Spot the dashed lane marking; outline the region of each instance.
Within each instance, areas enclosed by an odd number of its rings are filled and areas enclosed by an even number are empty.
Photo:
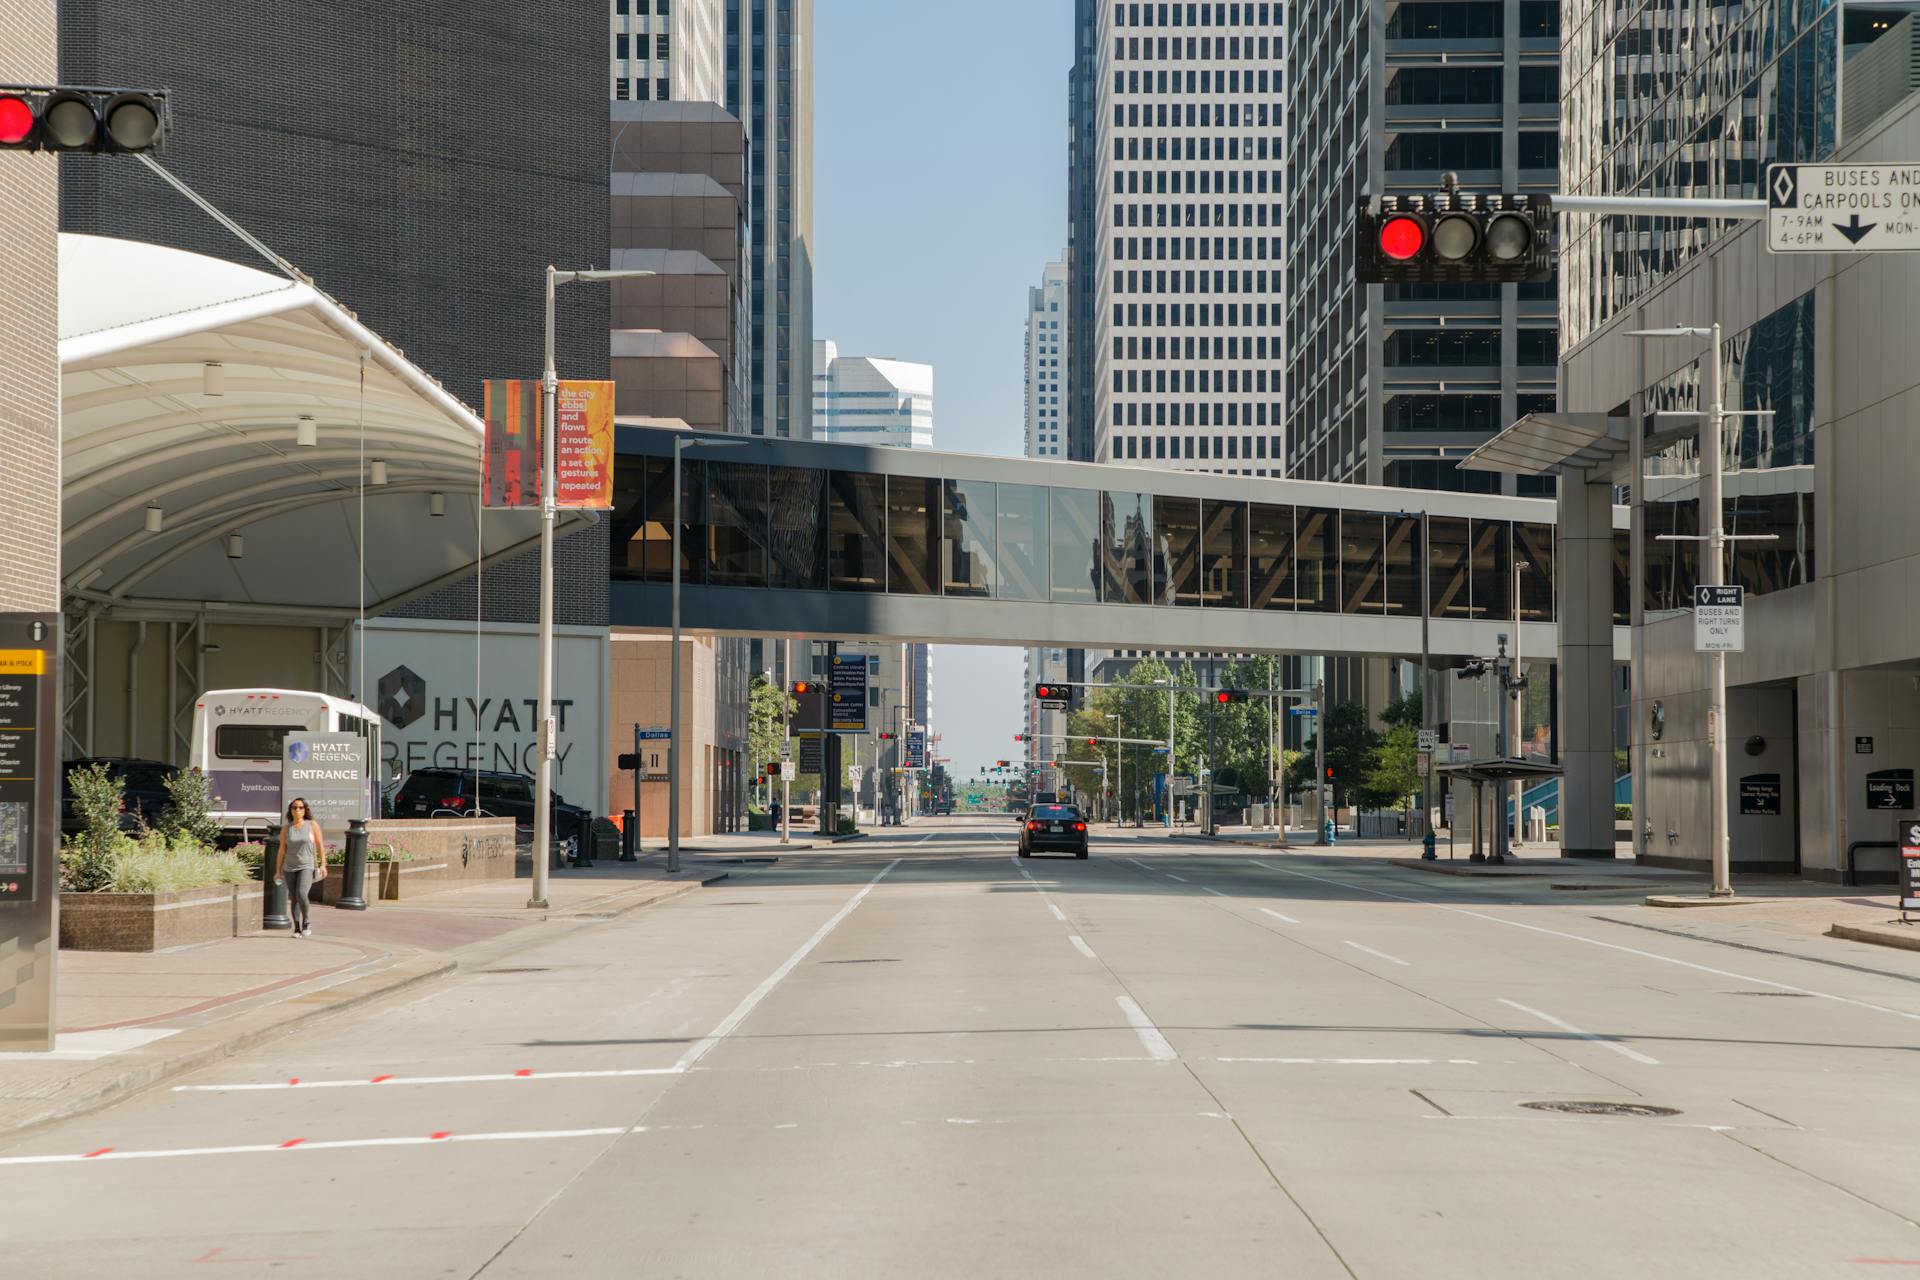
[[[1069,935],[1069,941],[1082,955],[1089,959],[1098,959],[1096,952],[1078,935]]]
[[[1345,940],[1345,945],[1400,966],[1407,966],[1411,963],[1407,961],[1353,940]]]
[[[1263,913],[1289,924],[1297,924],[1302,923],[1298,920],[1270,908],[1262,907],[1258,909]]]
[[[1157,1027],[1136,1002],[1130,997],[1124,995],[1115,997],[1117,1002],[1148,1054],[1157,1061],[1170,1061],[1177,1059],[1177,1052]]]
[[[1505,998],[1499,998],[1499,1002],[1559,1028],[1581,1039],[1599,1044],[1632,1060],[1648,1065],[1659,1065],[1658,1060],[1617,1042],[1611,1038],[1586,1031],[1555,1016]],[[1524,1038],[1524,1033],[1515,1033]]]

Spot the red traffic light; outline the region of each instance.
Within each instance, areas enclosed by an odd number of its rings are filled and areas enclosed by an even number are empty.
[[[159,150],[168,124],[165,92],[30,85],[0,85],[0,147],[40,151],[132,154]]]
[[[33,129],[35,121],[33,109],[24,98],[12,95],[0,96],[0,145],[14,145],[24,141]]]
[[[1035,697],[1041,699],[1066,699],[1071,697],[1071,686],[1055,684],[1035,684],[1034,689]]]
[[[1227,704],[1232,702],[1233,700],[1229,693],[1225,691],[1218,691],[1215,696],[1216,702],[1220,704]]]
[[[814,686],[810,681],[794,681],[791,687],[792,694],[796,696],[804,696],[810,692]]]
[[[1388,219],[1381,227],[1379,234],[1379,246],[1382,253],[1391,260],[1403,262],[1411,260],[1420,252],[1426,241],[1426,231],[1420,220],[1407,216],[1397,216]]]
[[[1098,738],[1090,737],[1085,740],[1089,747],[1093,747],[1098,745]]]
[[[1329,765],[1326,769],[1326,777],[1330,782],[1334,777],[1334,769]]]

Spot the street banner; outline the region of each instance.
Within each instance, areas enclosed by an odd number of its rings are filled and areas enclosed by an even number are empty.
[[[836,655],[831,659],[829,685],[829,729],[834,732],[864,734],[867,730],[869,664],[864,654]]]
[[[561,380],[556,393],[559,433],[556,440],[556,505],[562,509],[610,510],[613,506],[615,385],[611,381]],[[540,383],[536,380],[488,380],[485,385],[485,506],[492,508],[531,508],[539,505],[541,449],[540,422]]]
[[[906,767],[910,769],[925,769],[927,764],[926,751],[926,730],[919,728],[910,729],[907,736],[906,757]]]

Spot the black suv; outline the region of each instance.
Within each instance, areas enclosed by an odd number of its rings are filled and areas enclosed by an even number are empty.
[[[534,821],[534,780],[519,773],[431,768],[411,771],[403,780],[392,800],[393,818],[509,817],[529,833]],[[591,811],[568,804],[556,793],[550,793],[550,819],[556,841],[574,837],[584,849],[590,836]]]
[[[104,763],[123,786],[123,801],[119,824],[123,830],[133,830],[141,818],[149,825],[157,824],[169,798],[163,781],[175,768],[162,762],[133,758],[100,757],[70,760],[64,763],[62,775],[62,835],[71,835],[79,832],[82,824],[76,810],[69,774],[74,770]]]

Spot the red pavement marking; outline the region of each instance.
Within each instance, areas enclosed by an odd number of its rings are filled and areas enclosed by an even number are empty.
[[[535,1073],[530,1069],[519,1069],[514,1072],[515,1077],[530,1077]]]
[[[1920,1259],[1878,1258],[1857,1258],[1849,1260],[1856,1264],[1906,1266],[1920,1266]]]
[[[432,1133],[428,1136],[432,1140],[443,1140],[449,1138],[451,1135],[450,1131],[441,1131]]]
[[[280,1145],[280,1149],[289,1149],[297,1146],[306,1141],[302,1138],[296,1138],[285,1141]]]
[[[187,1007],[145,1017],[83,1027],[62,1027],[58,1030],[65,1033],[102,1030],[144,1025],[188,1016],[345,971],[387,954],[379,950],[343,940],[335,940],[337,944],[351,947],[362,952],[364,959],[351,961],[210,999]]]
[[[110,1147],[107,1147],[86,1153],[86,1158],[91,1158],[101,1156],[115,1150]]]
[[[286,1082],[289,1087],[298,1085],[300,1082],[300,1077],[292,1077]]]
[[[388,1081],[394,1078],[391,1074],[384,1074],[372,1078],[371,1083],[376,1084]]]

